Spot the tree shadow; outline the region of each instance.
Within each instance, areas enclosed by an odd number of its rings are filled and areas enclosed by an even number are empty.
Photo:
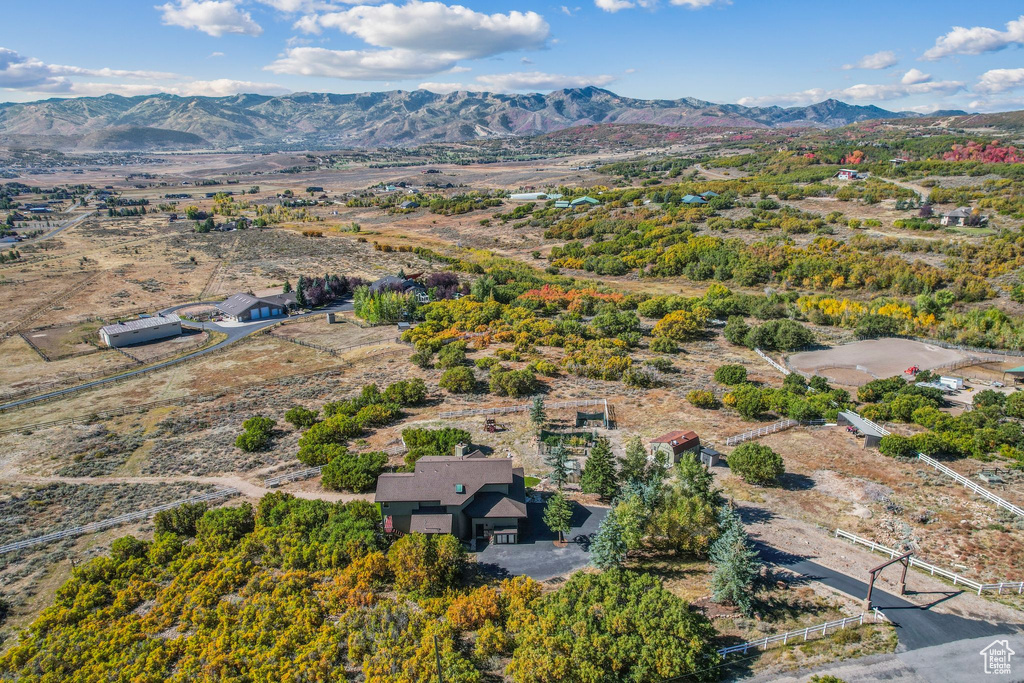
[[[736,511],[744,525],[766,523],[776,518],[775,513],[764,508],[748,506],[736,507]]]
[[[789,491],[799,491],[808,490],[814,488],[815,482],[811,477],[801,474],[786,472],[779,477],[778,484],[782,489]]]

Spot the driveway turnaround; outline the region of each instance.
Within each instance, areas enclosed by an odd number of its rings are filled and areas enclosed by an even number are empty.
[[[527,506],[528,518],[521,533],[520,543],[512,545],[487,544],[479,547],[476,555],[479,568],[485,572],[499,576],[510,576],[525,575],[540,581],[564,574],[583,567],[589,563],[589,545],[601,521],[607,513],[607,508],[575,504],[571,524],[572,528],[566,538],[569,542],[565,548],[554,546],[557,535],[549,530],[542,520],[544,505],[530,502]]]

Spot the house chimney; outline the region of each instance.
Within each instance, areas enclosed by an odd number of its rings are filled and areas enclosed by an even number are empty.
[[[465,457],[469,449],[469,445],[464,443],[460,443],[455,446],[455,455],[458,457]]]

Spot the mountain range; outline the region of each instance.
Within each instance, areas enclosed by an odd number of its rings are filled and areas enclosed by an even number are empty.
[[[507,94],[463,91],[441,94],[423,90],[374,92],[354,94],[299,93],[277,96],[246,94],[225,97],[181,96],[167,94],[127,97],[110,94],[98,97],[58,98],[26,103],[0,103],[0,144],[38,146],[85,151],[209,148],[244,149],[413,146],[433,142],[450,142],[546,133],[576,126],[608,123],[703,127],[837,127],[864,120],[919,117],[917,113],[888,111],[879,107],[852,105],[832,99],[804,107],[747,107],[736,104],[717,104],[692,98],[672,100],[647,100],[624,97],[599,87],[562,89],[545,94]]]

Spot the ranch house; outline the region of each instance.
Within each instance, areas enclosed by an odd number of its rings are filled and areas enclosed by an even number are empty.
[[[675,430],[652,440],[649,444],[650,453],[652,457],[662,453],[666,455],[670,463],[674,464],[678,463],[684,454],[691,454],[696,457],[700,456],[701,447],[698,435],[692,431]]]
[[[289,293],[260,297],[242,293],[236,294],[229,297],[224,301],[215,305],[229,320],[239,322],[252,321],[287,315],[290,308],[296,307],[296,295],[293,291]]]
[[[380,504],[386,533],[400,533],[451,534],[463,540],[486,538],[497,544],[514,544],[518,542],[520,521],[527,518],[523,468],[514,468],[510,459],[485,457],[479,450],[468,454],[452,456],[425,456],[417,460],[413,473],[387,473],[379,476],[374,501]]]

